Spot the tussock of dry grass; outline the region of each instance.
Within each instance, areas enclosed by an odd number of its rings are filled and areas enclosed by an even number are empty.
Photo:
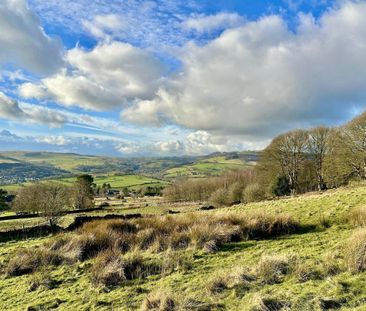
[[[141,306],[141,311],[147,311],[151,310],[162,311],[171,311],[178,310],[178,306],[176,301],[172,296],[170,293],[166,293],[163,289],[159,291],[154,293],[150,293],[144,300]]]
[[[108,220],[91,222],[86,224],[76,232],[72,234],[60,235],[36,250],[24,250],[11,259],[6,268],[7,275],[14,276],[32,273],[42,266],[58,265],[64,263],[70,264],[96,258],[91,274],[92,283],[96,285],[113,286],[118,284],[125,280],[141,278],[154,274],[167,274],[178,270],[184,272],[191,268],[192,259],[182,255],[180,251],[188,248],[201,249],[207,252],[214,252],[224,243],[255,238],[271,237],[294,232],[300,225],[289,216],[284,214],[273,216],[262,213],[258,214],[242,215],[235,213],[216,213],[203,217],[199,212],[181,215],[153,217],[130,220]],[[157,253],[166,252],[168,256],[163,256],[164,260],[160,262],[149,262],[139,255],[143,252]]]
[[[352,209],[350,214],[349,219],[350,223],[356,226],[366,226],[366,206],[363,206],[363,207]]]
[[[362,272],[366,270],[366,228],[361,228],[363,229],[356,230],[353,234],[349,239],[345,247],[344,255],[347,266],[350,271],[355,273]]]
[[[59,265],[63,262],[63,258],[55,252],[47,249],[41,248],[43,249],[29,249],[21,250],[12,257],[8,263],[5,270],[6,275],[11,276],[18,276],[31,273],[36,271],[43,266],[47,266],[51,265],[55,266]]]
[[[288,274],[291,270],[293,266],[293,259],[288,256],[282,255],[263,255],[257,265],[256,270],[256,274],[258,278],[267,284],[272,284],[281,282],[284,276]]]
[[[91,275],[91,279],[93,284],[97,286],[99,285],[103,285],[107,287],[114,286],[118,285],[121,282],[126,279],[124,272],[122,259],[119,254],[111,250],[107,250],[99,255],[95,260],[92,270]]]
[[[248,310],[255,311],[278,311],[282,310],[283,311],[290,310],[291,305],[290,302],[283,300],[267,296],[263,297],[258,295],[252,298],[250,309]]]

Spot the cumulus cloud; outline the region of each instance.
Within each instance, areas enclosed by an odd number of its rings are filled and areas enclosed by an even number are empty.
[[[243,23],[244,21],[243,17],[236,13],[230,13],[222,12],[215,15],[199,15],[191,17],[185,20],[182,24],[182,28],[187,31],[194,31],[200,33],[211,32],[228,28],[236,27]]]
[[[170,141],[162,142],[157,143],[156,145],[159,150],[164,153],[181,153],[184,149],[184,143],[178,140],[175,141],[173,140]]]
[[[289,30],[288,25],[280,16],[267,16],[253,22],[247,22],[243,26],[225,31],[222,35],[203,46],[189,45],[183,54],[183,67],[180,75],[161,88],[154,99],[137,102],[122,113],[122,117],[133,122],[159,121],[166,120],[185,127],[221,135],[241,135],[251,141],[263,140],[281,131],[296,127],[341,121],[349,117],[355,107],[365,107],[366,97],[364,86],[366,79],[366,2],[346,2],[339,8],[328,11],[317,21],[310,15],[300,14],[298,28],[294,31]]]
[[[62,59],[63,49],[61,43],[57,40],[49,37],[44,31],[36,14],[28,8],[25,0],[3,0],[0,4],[0,59],[0,63],[8,64],[10,59],[17,66],[39,74],[49,74],[55,72],[62,64]]]
[[[66,106],[79,106],[86,109],[90,109],[100,111],[120,107],[128,101],[136,98],[143,99],[148,99],[153,97],[161,81],[164,68],[150,53],[126,43],[118,42],[112,42],[99,45],[89,52],[77,47],[71,50],[67,54],[67,61],[73,69],[69,71],[65,70],[57,74],[42,80],[40,84],[33,84],[27,83],[19,87],[20,94],[24,97],[47,98],[53,99],[59,103]]]

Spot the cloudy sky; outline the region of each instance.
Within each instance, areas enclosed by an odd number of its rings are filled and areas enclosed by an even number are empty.
[[[221,151],[262,149],[276,134],[293,128],[340,124],[364,109],[366,105],[366,1],[290,0],[265,1],[249,0],[150,0],[0,0],[0,150],[41,150],[117,156],[199,154]]]

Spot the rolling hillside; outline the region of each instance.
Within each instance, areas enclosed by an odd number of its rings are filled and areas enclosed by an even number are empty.
[[[353,272],[349,270],[345,251],[350,239],[357,230],[357,224],[350,222],[353,213],[366,204],[366,189],[363,183],[318,194],[316,193],[290,198],[235,206],[229,208],[195,212],[195,217],[209,219],[218,215],[223,219],[230,216],[251,217],[250,215],[271,215],[275,217],[286,214],[291,215],[299,223],[300,229],[282,236],[226,242],[217,247],[206,251],[192,246],[183,250],[169,250],[171,261],[177,260],[178,264],[171,269],[164,262],[165,271],[122,281],[111,287],[96,287],[91,284],[95,259],[91,259],[71,264],[65,263],[47,270],[20,276],[0,277],[0,286],[2,293],[0,300],[0,308],[5,309],[10,305],[15,309],[21,310],[31,306],[34,310],[52,308],[67,309],[130,310],[153,310],[145,307],[150,302],[155,302],[158,306],[167,300],[185,310],[364,310],[366,272]],[[17,250],[23,250],[31,247],[35,250],[45,243],[51,244],[52,237],[4,243],[0,249],[0,259],[3,264],[7,263]],[[139,260],[151,266],[164,260],[166,252],[149,249],[123,255],[124,260]],[[170,223],[175,219],[190,219],[191,208],[185,213],[182,207],[180,215],[171,215]],[[32,290],[32,284],[42,284]],[[161,216],[157,216],[156,221],[162,221]]]
[[[46,179],[67,181],[69,177],[84,173],[92,174],[96,176],[96,180],[102,180],[101,183],[110,183],[114,187],[120,187],[121,185],[132,186],[156,182],[161,185],[161,179],[165,179],[170,180],[177,177],[204,177],[221,174],[226,170],[230,170],[243,169],[253,164],[257,157],[256,153],[238,153],[216,154],[200,157],[183,157],[147,158],[113,158],[82,155],[67,153],[31,152],[4,152],[0,154],[0,183],[6,190],[14,190],[21,186],[33,181]],[[116,181],[115,175],[128,175],[131,182],[124,182]],[[126,180],[126,176],[121,179]],[[140,179],[135,181],[132,179]]]

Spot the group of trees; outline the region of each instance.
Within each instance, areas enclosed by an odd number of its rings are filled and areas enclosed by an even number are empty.
[[[366,111],[343,126],[333,128],[319,127],[308,130],[294,130],[275,137],[266,149],[260,153],[259,160],[255,167],[244,172],[228,173],[220,177],[179,181],[164,190],[165,197],[171,201],[208,201],[218,205],[229,205],[237,201],[244,202],[256,201],[275,196],[292,195],[312,191],[338,187],[347,183],[353,179],[366,179]]]
[[[164,197],[171,202],[192,201],[206,201],[217,206],[223,206],[241,202],[247,202],[259,200],[264,197],[264,193],[256,181],[257,179],[257,172],[253,169],[247,169],[249,170],[235,171],[229,171],[218,177],[203,178],[199,178],[180,180],[165,188],[163,192]]]
[[[53,182],[47,183],[37,183],[20,189],[16,196],[12,206],[13,210],[19,213],[29,213],[38,214],[48,220],[51,226],[53,228],[61,215],[67,210],[72,208],[79,209],[86,209],[94,206],[93,195],[93,190],[92,186],[93,182],[93,177],[89,175],[80,175],[77,179],[73,186],[71,188],[60,183]]]
[[[296,130],[282,134],[275,138],[263,152],[257,167],[260,183],[265,188],[267,193],[279,195],[293,194],[316,190],[323,190],[340,186],[355,178],[366,179],[366,113],[364,113],[343,126],[335,128],[320,127],[308,130]]]

